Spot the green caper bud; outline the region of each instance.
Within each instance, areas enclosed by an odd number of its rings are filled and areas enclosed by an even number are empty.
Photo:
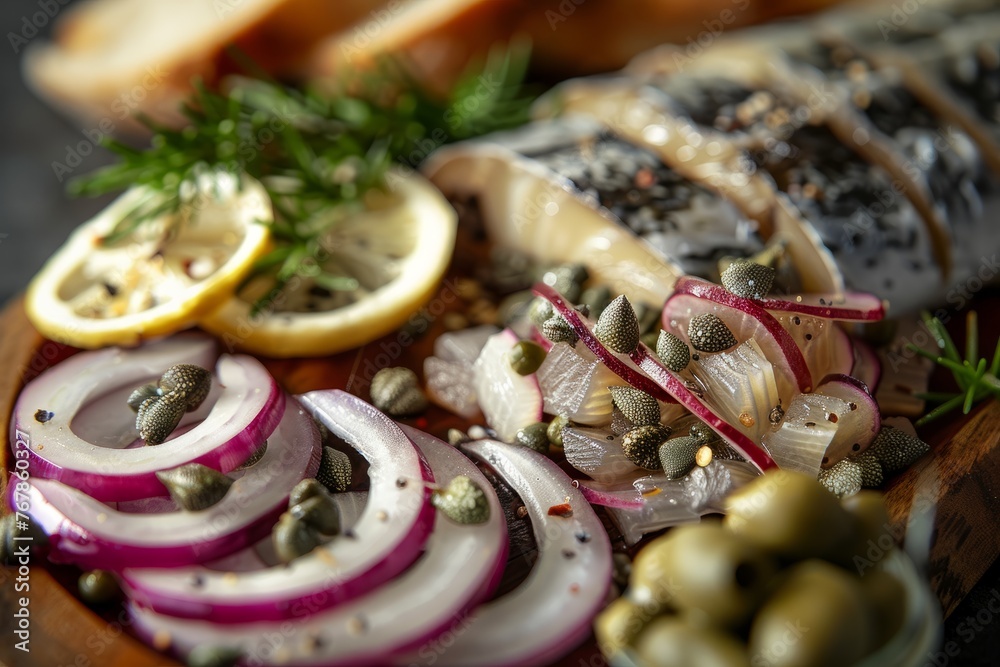
[[[858,578],[836,566],[820,560],[811,559],[792,566],[784,580],[757,612],[751,626],[749,638],[749,654],[762,657],[775,667],[797,667],[804,665],[819,667],[841,667],[854,664],[874,647],[875,633],[871,618],[872,610],[867,601]]]
[[[374,406],[388,415],[395,417],[408,417],[416,415],[424,411],[428,406],[428,399],[419,386],[419,381],[415,372],[408,368],[402,367],[391,367],[379,370],[372,379],[370,389],[370,395]]]
[[[548,424],[541,422],[530,425],[518,430],[515,436],[515,443],[521,445],[543,454],[547,454],[549,449],[548,428]]]
[[[301,503],[310,497],[329,495],[326,487],[320,482],[313,478],[306,478],[299,482],[292,490],[289,496],[288,506],[291,507]]]
[[[589,278],[589,272],[583,264],[566,264],[554,268],[544,273],[541,281],[554,288],[566,299],[571,302],[577,302],[580,298],[582,291],[582,284]]]
[[[697,625],[682,617],[663,616],[655,619],[645,627],[634,641],[636,652],[641,664],[648,667],[747,667],[751,664],[744,645],[732,635],[710,627]]]
[[[188,511],[200,511],[215,505],[227,494],[233,483],[232,479],[218,471],[198,463],[192,463],[168,470],[158,471],[154,474],[168,491],[171,497],[177,505]]]
[[[565,415],[557,415],[549,424],[546,433],[549,441],[551,445],[559,448],[563,448],[563,429],[570,424],[569,418]]]
[[[585,289],[581,294],[580,301],[589,307],[591,315],[595,317],[599,317],[602,311],[610,304],[612,297],[610,290],[606,285],[598,285]]]
[[[514,371],[520,375],[525,376],[536,372],[546,357],[546,352],[541,346],[532,341],[522,340],[512,347],[507,353],[507,359]]]
[[[529,319],[534,325],[540,329],[544,324],[548,320],[555,314],[551,303],[547,300],[541,297],[536,297],[532,302],[529,308]]]
[[[272,532],[272,541],[276,554],[281,562],[287,563],[310,552],[320,544],[319,532],[289,512],[285,512],[280,517]]]
[[[104,570],[92,570],[83,573],[78,580],[78,588],[81,599],[88,604],[95,605],[105,604],[117,599],[120,593],[120,589],[117,580],[113,574]]]
[[[188,667],[233,667],[243,655],[241,651],[235,648],[202,644],[195,647],[189,654],[186,662]]]
[[[329,496],[317,495],[306,499],[299,503],[290,507],[288,511],[298,520],[326,535],[334,535],[340,532],[340,517],[338,508]]]
[[[434,491],[431,497],[431,504],[452,520],[461,524],[474,524],[485,523],[490,518],[490,508],[488,499],[482,487],[476,482],[464,475],[460,475],[453,478],[446,487]]]
[[[759,477],[733,493],[726,499],[727,509],[725,524],[730,530],[774,554],[791,559],[801,559],[815,557],[826,558],[836,553],[851,535],[852,520],[833,495],[814,479],[806,475],[785,470],[778,470]]]

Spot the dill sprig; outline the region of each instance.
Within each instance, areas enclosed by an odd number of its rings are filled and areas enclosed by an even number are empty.
[[[940,319],[932,317],[926,312],[922,314],[922,318],[941,352],[938,356],[912,344],[907,345],[908,349],[935,362],[951,371],[961,391],[955,393],[941,392],[917,394],[916,397],[940,404],[916,422],[917,427],[930,422],[941,416],[961,407],[964,414],[968,414],[974,405],[989,397],[1000,398],[1000,339],[996,344],[991,359],[979,358],[978,317],[976,311],[969,311],[966,320],[966,337],[964,354],[960,354],[957,347]]]
[[[353,276],[326,273],[321,239],[342,216],[329,214],[339,207],[361,207],[365,192],[385,185],[386,170],[394,164],[415,165],[437,146],[496,130],[513,127],[526,121],[532,96],[523,84],[528,58],[528,45],[518,42],[491,52],[482,67],[473,67],[446,97],[435,96],[415,82],[398,63],[385,62],[373,73],[340,83],[335,94],[291,88],[265,78],[237,78],[221,93],[199,84],[183,110],[187,123],[182,129],[167,128],[147,118],[139,118],[153,133],[149,146],[140,150],[114,140],[105,143],[118,157],[117,163],[70,182],[72,195],[95,196],[141,184],[158,195],[137,204],[102,241],[109,245],[127,240],[143,223],[166,213],[183,213],[195,205],[201,175],[215,171],[249,175],[262,182],[272,201],[274,220],[270,223],[275,249],[256,263],[249,279],[266,273],[272,276],[279,294],[296,275],[331,290],[353,290],[359,286]],[[254,303],[254,312],[266,304]]]

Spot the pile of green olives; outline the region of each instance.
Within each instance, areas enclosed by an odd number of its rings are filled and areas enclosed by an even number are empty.
[[[866,491],[840,501],[811,477],[780,470],[757,479],[728,497],[726,518],[675,527],[643,548],[633,562],[626,593],[608,606],[597,618],[595,630],[602,652],[616,664],[616,656],[627,655],[631,662],[644,667],[845,667],[855,664],[885,644],[903,626],[907,594],[902,582],[876,565],[893,548],[888,518],[880,493]]]

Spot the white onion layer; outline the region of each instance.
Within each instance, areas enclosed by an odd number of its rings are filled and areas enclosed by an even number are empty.
[[[357,449],[369,462],[370,486],[368,504],[350,535],[342,535],[286,565],[236,575],[199,566],[172,570],[128,569],[123,574],[125,586],[136,603],[164,614],[232,623],[293,618],[300,618],[366,594],[406,569],[419,555],[430,532],[434,516],[425,483],[434,479],[412,441],[388,417],[358,398],[338,390],[314,391],[297,397],[304,407],[333,433]]]

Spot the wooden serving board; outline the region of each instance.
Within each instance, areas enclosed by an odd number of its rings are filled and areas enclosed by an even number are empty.
[[[929,571],[932,588],[941,600],[943,612],[948,615],[975,585],[1000,552],[1000,532],[995,529],[995,518],[1000,512],[1000,403],[990,401],[966,418],[958,418],[923,435],[934,445],[931,453],[906,472],[889,481],[886,491],[894,536],[901,537],[911,516],[936,507]],[[92,611],[75,597],[75,568],[35,563],[30,570],[30,593],[15,592],[15,570],[0,567],[0,610],[14,609],[18,597],[29,596],[31,616],[31,654],[14,650],[13,619],[9,613],[0,614],[0,663],[14,666],[147,667],[178,664],[129,635],[127,616],[118,608]],[[296,393],[322,388],[342,388],[367,400],[370,377],[383,365],[406,365],[422,374],[422,360],[430,353],[433,340],[443,329],[444,312],[461,309],[461,301],[447,285],[425,311],[430,325],[420,338],[405,346],[394,334],[357,350],[323,359],[263,360],[286,390]],[[0,425],[6,433],[16,397],[22,385],[73,351],[41,338],[32,328],[18,299],[0,312],[0,356],[4,366],[0,378]],[[433,406],[425,416],[409,422],[444,439],[450,427],[464,428],[469,424]],[[567,665],[589,664],[598,657],[593,641],[562,662]],[[4,485],[8,477],[9,447],[0,448]],[[981,312],[996,312],[995,308],[981,308]]]

